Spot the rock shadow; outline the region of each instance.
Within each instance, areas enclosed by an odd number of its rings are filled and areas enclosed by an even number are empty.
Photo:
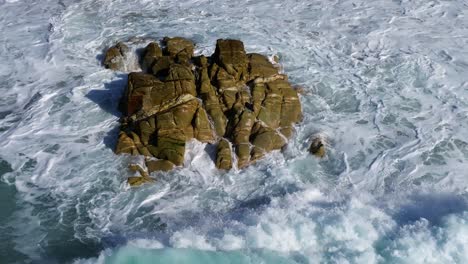
[[[429,221],[430,224],[437,226],[441,225],[445,216],[452,214],[460,213],[468,210],[468,201],[464,197],[454,194],[449,193],[433,194],[429,194],[415,194],[409,197],[409,201],[399,209],[399,210],[394,216],[394,218],[400,226],[410,224],[423,218]]]
[[[128,78],[127,74],[121,73],[117,75],[119,78],[103,85],[105,89],[96,89],[89,91],[86,97],[101,107],[105,111],[117,117],[121,117],[121,113],[118,109],[119,102],[124,92]]]
[[[86,97],[95,103],[101,108],[108,113],[120,118],[122,115],[118,108],[120,100],[125,90],[128,77],[126,73],[122,73],[117,75],[118,79],[112,81],[104,84],[104,89],[96,89],[89,91]],[[103,139],[103,142],[105,146],[113,150],[117,147],[116,146],[120,128],[120,124],[115,124],[117,125],[107,132]]]
[[[104,136],[103,141],[104,145],[108,148],[115,150],[117,145],[118,138],[120,130],[120,125],[117,125],[113,128]]]

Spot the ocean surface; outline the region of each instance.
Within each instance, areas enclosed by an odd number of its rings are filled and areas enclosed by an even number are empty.
[[[238,0],[138,1],[0,0],[0,263],[222,263],[468,263],[468,2],[464,0],[441,1],[419,0]],[[107,70],[102,67],[103,50],[118,41],[131,41],[136,48],[165,36],[183,36],[196,42],[196,54],[212,54],[217,38],[243,39],[247,51],[277,56],[293,84],[303,87],[302,102],[304,117],[284,152],[272,152],[262,161],[245,169],[222,173],[216,170],[210,156],[211,147],[191,141],[184,167],[171,172],[153,174],[158,183],[130,189],[126,183],[131,157],[113,154],[119,123],[118,101],[125,87],[126,73]],[[318,159],[308,154],[309,137],[318,133],[327,139],[327,158]]]

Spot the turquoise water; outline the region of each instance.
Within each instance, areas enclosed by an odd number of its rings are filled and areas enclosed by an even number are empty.
[[[0,207],[0,263],[468,263],[468,141],[466,137],[468,129],[468,18],[466,2],[461,1],[292,1],[226,1],[222,0],[156,1],[142,0],[131,2],[120,0],[90,1],[30,1],[0,0]],[[246,169],[224,173],[216,170],[210,156],[214,147],[190,141],[184,166],[171,172],[153,174],[158,183],[130,189],[124,180],[131,174],[126,168],[132,158],[113,154],[119,121],[118,102],[126,82],[126,73],[105,70],[100,63],[105,49],[117,41],[127,41],[135,51],[150,40],[180,35],[196,42],[196,54],[212,54],[217,38],[238,38],[243,40],[247,51],[278,57],[291,82],[305,89],[300,98],[305,116],[284,151],[271,153],[265,159]],[[308,154],[309,137],[319,134],[328,140],[327,156],[320,161]]]

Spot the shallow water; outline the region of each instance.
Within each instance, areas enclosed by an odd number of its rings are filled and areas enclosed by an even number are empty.
[[[168,1],[29,1],[0,0],[0,115],[0,262],[11,263],[468,263],[468,102],[468,4],[464,1],[291,1],[216,1],[212,0]],[[210,147],[193,141],[184,167],[169,173],[155,174],[158,184],[129,189],[126,184],[128,157],[114,155],[112,151],[118,130],[117,104],[126,82],[125,74],[108,71],[100,65],[104,49],[119,40],[140,39],[159,39],[165,36],[184,36],[196,42],[198,54],[212,54],[217,38],[238,38],[244,41],[247,51],[279,56],[283,67],[293,84],[302,86],[306,92],[301,96],[304,118],[284,153],[272,153],[264,160],[244,170],[221,173],[216,171],[209,155]],[[319,132],[328,138],[329,150],[326,159],[318,160],[307,154],[308,137]]]

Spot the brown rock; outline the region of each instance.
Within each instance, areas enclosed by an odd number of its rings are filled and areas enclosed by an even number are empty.
[[[284,86],[289,84],[287,82],[279,80],[274,81],[266,83],[267,88],[265,94],[265,98],[262,103],[262,106],[260,110],[258,115],[258,119],[265,123],[268,126],[274,129],[278,128],[280,124],[281,116],[281,109],[283,98],[282,91],[281,91]]]
[[[127,180],[128,184],[133,187],[137,187],[142,185],[146,183],[151,183],[155,182],[155,180],[151,178],[143,177],[129,177]]]
[[[248,65],[248,61],[244,46],[242,42],[238,40],[226,39],[218,39],[216,44],[216,48],[214,58],[218,64],[224,68],[228,74],[232,75],[236,80],[246,80],[248,73],[247,69]]]
[[[217,149],[216,166],[221,169],[229,170],[234,165],[230,140],[233,144],[239,168],[242,168],[273,150],[282,148],[292,133],[293,125],[301,119],[301,107],[297,92],[289,83],[286,75],[281,74],[265,56],[258,54],[246,54],[243,43],[237,40],[217,40],[215,53],[211,57],[199,56],[193,57],[194,46],[190,40],[179,38],[165,38],[163,51],[155,41],[147,45],[142,61],[142,67],[152,74],[130,72],[126,91],[120,103],[120,108],[124,115],[116,153],[126,153],[157,158],[159,160],[147,160],[146,165],[149,171],[167,171],[183,164],[186,141],[195,138],[202,142],[211,143],[220,138]],[[130,177],[129,184],[136,185],[151,181],[148,172],[143,172],[142,177]],[[122,47],[116,45],[109,53],[110,58],[113,52],[116,57],[124,57]]]
[[[218,144],[217,150],[216,165],[217,168],[225,170],[230,170],[232,167],[232,152],[230,144],[226,139],[221,139]]]
[[[151,70],[155,62],[161,57],[162,57],[162,51],[158,44],[155,42],[151,42],[146,46],[143,59],[142,62],[142,69],[145,71]]]
[[[125,70],[125,57],[126,57],[129,50],[128,46],[121,42],[118,42],[117,44],[113,46],[108,49],[105,55],[104,61],[103,63],[106,68],[113,70],[118,70],[122,71]]]
[[[144,108],[150,108],[153,103],[151,97],[151,93],[153,89],[157,90],[164,86],[164,83],[163,83],[151,74],[133,72],[128,75],[127,89],[125,93],[121,100],[120,104],[120,108],[124,115],[129,116]]]
[[[318,137],[313,138],[313,139],[309,149],[309,152],[317,157],[322,158],[326,155],[325,146],[323,140],[319,137]]]
[[[211,125],[210,121],[206,112],[204,108],[200,106],[197,110],[194,120],[193,124],[194,130],[194,137],[198,140],[202,142],[213,142],[214,140],[214,134]]]
[[[119,135],[119,137],[115,152],[117,154],[127,153],[133,155],[139,155],[139,153],[136,146],[134,142],[125,132],[121,131]]]
[[[170,38],[166,37],[166,38],[162,39],[166,46],[165,49],[165,53],[169,56],[174,58],[182,53],[182,56],[187,56],[185,57],[190,58],[193,56],[194,46],[193,42],[187,39],[179,37]]]
[[[148,170],[151,174],[151,172],[160,171],[168,171],[172,170],[175,166],[174,164],[169,161],[165,160],[148,160],[150,161],[146,161],[146,165],[148,168]]]
[[[252,80],[258,77],[267,77],[272,76],[279,73],[278,72],[278,71],[268,59],[264,56],[259,54],[253,53],[252,54],[248,54],[249,64],[249,79]]]
[[[254,147],[252,151],[252,160],[256,160],[262,157],[267,153],[273,150],[277,149],[281,149],[286,143],[286,141],[284,137],[280,135],[277,131],[269,127],[264,126],[257,124],[258,128],[254,129],[257,131],[252,136],[252,143]]]

